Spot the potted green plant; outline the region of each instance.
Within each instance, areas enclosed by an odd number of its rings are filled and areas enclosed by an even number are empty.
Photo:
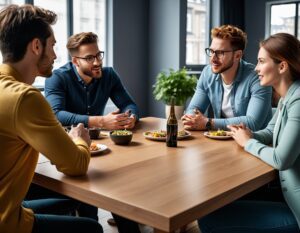
[[[185,67],[176,71],[173,69],[169,69],[169,72],[162,71],[158,74],[156,78],[156,82],[153,86],[154,90],[153,93],[156,100],[162,101],[167,105],[166,110],[166,117],[169,112],[168,107],[169,106],[173,97],[175,98],[175,112],[177,112],[176,117],[179,118],[181,117],[184,109],[184,106],[188,98],[194,95],[197,82],[197,77],[194,75],[188,75]]]

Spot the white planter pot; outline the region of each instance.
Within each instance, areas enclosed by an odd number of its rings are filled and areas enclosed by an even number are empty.
[[[177,120],[180,120],[183,115],[184,111],[184,106],[174,106],[175,113]],[[170,105],[166,105],[165,108],[165,115],[167,120],[170,114],[170,110],[171,106]]]

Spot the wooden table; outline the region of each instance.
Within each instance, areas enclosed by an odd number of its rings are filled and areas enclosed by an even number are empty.
[[[202,132],[193,131],[189,140],[178,141],[178,148],[167,148],[164,142],[152,141],[144,138],[142,132],[155,129],[164,129],[166,124],[164,119],[150,117],[141,119],[137,127],[134,131],[133,140],[129,146],[122,146],[114,145],[110,139],[105,137],[98,140],[99,143],[107,145],[109,149],[106,153],[92,158],[88,173],[85,177],[71,178],[56,171],[55,167],[48,162],[39,163],[34,178],[35,183],[60,193],[107,210],[136,221],[154,227],[157,232],[171,232],[233,201],[267,183],[277,177],[274,169],[258,159],[250,155],[242,149],[232,140],[215,140],[204,137]]]

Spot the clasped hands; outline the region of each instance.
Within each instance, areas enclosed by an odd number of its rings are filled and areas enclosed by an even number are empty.
[[[118,110],[112,112],[104,116],[102,116],[102,123],[101,128],[110,129],[132,129],[135,125],[136,121],[136,117],[133,115],[132,115],[130,110],[128,110],[124,113],[120,113],[120,112],[119,108]]]
[[[195,109],[194,112],[194,114],[186,114],[181,117],[182,122],[184,127],[184,129],[189,130],[205,130],[206,128],[206,123],[208,122],[208,118],[203,115],[199,110]]]
[[[247,141],[253,137],[253,134],[251,130],[245,126],[246,125],[242,123],[240,124],[234,125],[230,125],[226,126],[231,130],[231,135],[234,139],[240,146],[245,147]]]

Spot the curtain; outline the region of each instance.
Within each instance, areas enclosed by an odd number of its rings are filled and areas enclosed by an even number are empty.
[[[221,25],[228,24],[230,24],[236,26],[244,31],[245,29],[245,0],[220,0],[221,16]]]

